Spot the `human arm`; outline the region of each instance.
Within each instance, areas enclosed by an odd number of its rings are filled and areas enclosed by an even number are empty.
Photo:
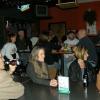
[[[8,43],[6,44],[5,44],[1,50],[1,53],[3,57],[6,56],[7,58],[12,60],[13,58],[11,54],[11,50],[12,48],[10,44]]]
[[[39,84],[49,86],[49,84],[50,80],[48,79],[44,79],[38,78],[34,70],[33,64],[31,63],[29,63],[27,67],[27,73],[29,77],[30,77],[33,82]]]
[[[16,54],[16,58],[18,61],[19,57],[18,53],[16,53]]]
[[[29,49],[31,51],[33,47],[32,48],[32,43],[30,39],[28,38],[26,39],[27,49]]]
[[[81,73],[80,75],[81,70],[79,65],[77,61],[78,60],[74,60],[70,65],[69,67],[68,74],[70,80],[72,81],[76,81],[81,80]]]
[[[29,63],[27,67],[27,73],[33,82],[41,85],[51,86],[55,87],[57,83],[55,79],[49,80],[51,79],[46,79],[38,78],[34,70],[34,68],[32,64],[33,63]]]
[[[8,99],[6,100],[11,99],[16,99],[20,97],[24,94],[24,86],[18,82],[15,82],[12,77],[9,73],[8,71],[2,70],[0,72],[0,100],[3,98],[4,99]]]
[[[13,65],[9,64],[9,74],[12,75],[16,68],[16,65]]]
[[[89,70],[95,69],[94,68],[90,62],[82,60],[83,59],[78,59],[78,63],[81,69],[84,69],[86,66],[88,69]]]
[[[50,82],[50,86],[55,87],[57,87],[58,84],[56,79],[51,79]]]

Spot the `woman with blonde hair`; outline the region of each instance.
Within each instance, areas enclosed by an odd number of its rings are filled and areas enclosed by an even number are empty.
[[[92,73],[93,75],[92,71],[93,73],[93,68],[89,62],[88,61],[88,56],[89,58],[88,51],[86,48],[78,46],[77,46],[73,48],[73,51],[76,58],[71,64],[69,68],[69,73],[68,73],[71,80],[74,81],[81,81],[83,77],[85,67],[86,69],[87,67],[88,73],[90,75],[88,75],[90,83],[93,79],[92,75],[93,77]]]
[[[49,75],[48,68],[45,62],[44,63],[45,53],[44,48],[38,47],[34,47],[31,53],[28,66],[27,69],[27,73],[28,75],[34,83],[35,83],[48,86],[56,87],[57,85],[57,80],[55,79],[50,79]]]

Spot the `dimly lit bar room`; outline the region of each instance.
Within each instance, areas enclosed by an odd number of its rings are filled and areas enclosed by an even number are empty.
[[[100,0],[0,0],[0,100],[100,100],[100,12],[99,14],[100,6]]]

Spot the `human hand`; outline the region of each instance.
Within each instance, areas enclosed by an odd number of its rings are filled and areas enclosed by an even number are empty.
[[[64,50],[64,49],[63,45],[60,50]]]
[[[12,74],[15,70],[17,66],[15,65],[13,65],[9,64],[9,73]]]
[[[57,80],[56,79],[52,79],[51,81],[50,79],[50,86],[55,87],[57,87]]]
[[[85,65],[84,60],[80,59],[78,59],[78,64],[79,64],[81,69],[85,68]]]

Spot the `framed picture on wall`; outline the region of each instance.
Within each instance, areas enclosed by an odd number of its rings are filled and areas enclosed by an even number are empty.
[[[89,36],[93,35],[91,36],[96,35],[97,35],[96,24],[96,22],[95,22],[91,25],[90,26],[87,22],[86,25],[88,35],[91,35]]]
[[[61,36],[65,35],[66,30],[66,26],[65,22],[57,22],[55,23],[49,23],[49,27],[48,25],[49,30],[51,30],[59,37],[63,37]]]

